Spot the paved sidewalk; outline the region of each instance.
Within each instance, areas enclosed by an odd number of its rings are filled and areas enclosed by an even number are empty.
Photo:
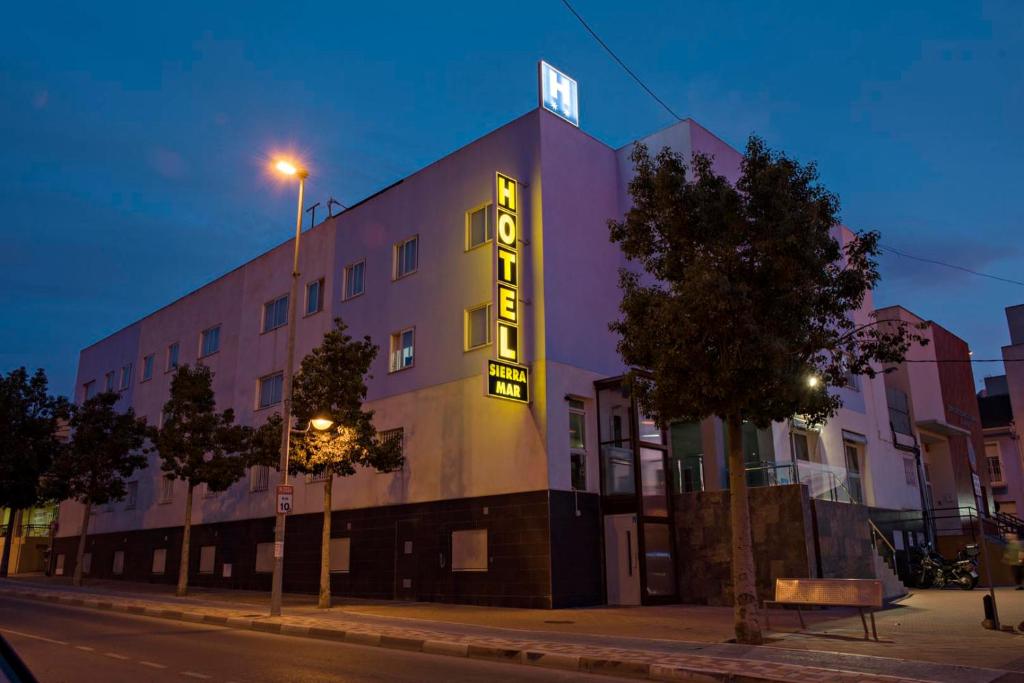
[[[998,670],[847,654],[798,645],[795,649],[788,636],[774,647],[753,647],[717,642],[671,639],[688,629],[681,628],[657,638],[650,633],[666,619],[696,609],[708,628],[705,635],[721,636],[719,608],[675,608],[675,613],[663,610],[598,608],[591,610],[506,610],[417,603],[389,603],[347,600],[331,611],[316,610],[309,596],[286,596],[284,617],[265,617],[267,597],[264,593],[198,590],[186,599],[173,597],[168,586],[97,581],[76,589],[59,580],[39,579],[0,580],[0,593],[148,615],[266,631],[457,656],[481,657],[518,663],[663,680],[836,681],[956,680],[960,683],[1023,680],[1024,676]],[[566,631],[583,614],[591,627],[608,624],[607,613],[615,613],[616,635],[601,632],[607,628],[587,628],[585,633]],[[834,631],[843,631],[845,618],[815,618],[816,623]],[[546,617],[548,629],[519,628],[540,614]],[[1011,649],[1020,647],[1024,640],[1005,634],[991,634],[1014,640]],[[479,622],[510,623],[501,617],[513,612],[512,627]],[[773,626],[787,618],[773,616]]]

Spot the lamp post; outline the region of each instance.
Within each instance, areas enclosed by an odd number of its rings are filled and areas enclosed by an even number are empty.
[[[288,485],[289,449],[290,445],[291,425],[292,378],[294,371],[294,351],[296,336],[296,313],[300,273],[299,268],[299,252],[303,206],[304,181],[309,176],[307,171],[285,160],[276,162],[275,168],[284,175],[297,177],[299,181],[298,204],[294,243],[294,251],[291,286],[288,302],[288,330],[286,364],[283,380],[283,414],[282,437],[280,452],[281,485]],[[270,616],[280,616],[282,604],[283,568],[286,515],[278,508],[276,516]]]

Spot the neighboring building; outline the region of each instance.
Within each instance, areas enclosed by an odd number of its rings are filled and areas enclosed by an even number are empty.
[[[995,510],[1001,514],[1019,516],[1024,513],[1024,464],[1021,457],[1020,442],[1012,409],[1006,375],[985,378],[985,388],[978,396],[978,402],[985,440],[985,465],[987,469]]]
[[[367,470],[334,481],[332,584],[338,594],[541,607],[720,600],[729,585],[703,576],[728,529],[719,524],[726,478],[723,430],[717,419],[658,430],[620,389],[623,367],[607,324],[619,316],[616,272],[626,261],[608,237],[607,221],[626,212],[631,145],[614,150],[546,109],[539,107],[303,233],[300,263],[304,286],[299,301],[287,302],[292,244],[287,242],[82,351],[79,364],[76,401],[107,385],[122,391],[120,404],[158,424],[175,367],[198,362],[211,367],[220,409],[232,407],[241,423],[257,425],[280,408],[288,304],[298,305],[297,358],[311,350],[339,316],[355,335],[368,334],[382,348],[369,383],[368,404],[383,435],[403,442],[404,469],[384,475]],[[874,575],[867,510],[919,510],[921,493],[887,425],[886,382],[878,376],[844,391],[845,409],[820,430],[797,421],[745,432],[748,472],[758,510],[755,534],[768,554],[758,560],[763,581],[786,575]],[[87,548],[87,570],[94,576],[173,582],[177,576],[185,484],[164,479],[153,456],[129,484],[129,498],[96,511]],[[267,589],[271,580],[275,471],[257,468],[224,493],[195,496],[190,574],[198,585]],[[298,479],[288,525],[284,589],[314,593],[318,585],[322,482]],[[696,151],[714,155],[716,171],[735,181],[742,155],[690,119],[643,139],[653,149],[669,146],[687,158]],[[81,506],[64,502],[55,561],[65,574],[72,573]],[[789,544],[766,541],[773,532],[796,540]],[[696,596],[690,589],[702,582],[714,591]],[[688,512],[697,504],[708,506],[699,520]],[[698,540],[697,525],[707,523],[709,532]],[[867,322],[870,301],[856,319]]]

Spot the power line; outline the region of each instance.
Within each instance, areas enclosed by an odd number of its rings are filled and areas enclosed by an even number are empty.
[[[890,252],[899,256],[922,262],[938,265],[966,272],[970,274],[1024,287],[1024,281],[1020,281],[989,274],[978,271],[962,266],[938,260],[925,258],[912,255],[893,248],[886,245],[879,245],[882,251]]]
[[[642,79],[628,67],[588,24],[582,17],[573,7],[568,0],[561,0],[564,6],[570,11],[597,42],[646,92],[677,120],[681,121],[684,119],[676,113],[644,83]]]

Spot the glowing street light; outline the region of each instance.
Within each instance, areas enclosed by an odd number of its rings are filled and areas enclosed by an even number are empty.
[[[815,375],[810,375],[807,380],[807,383],[810,388],[816,388],[820,383],[820,379]]]
[[[280,160],[275,164],[276,169],[284,174],[292,176],[298,174],[298,169],[291,163],[285,160]]]
[[[311,426],[318,431],[325,431],[329,429],[333,426],[334,422],[329,413],[325,412],[320,412],[311,419],[310,422]]]

